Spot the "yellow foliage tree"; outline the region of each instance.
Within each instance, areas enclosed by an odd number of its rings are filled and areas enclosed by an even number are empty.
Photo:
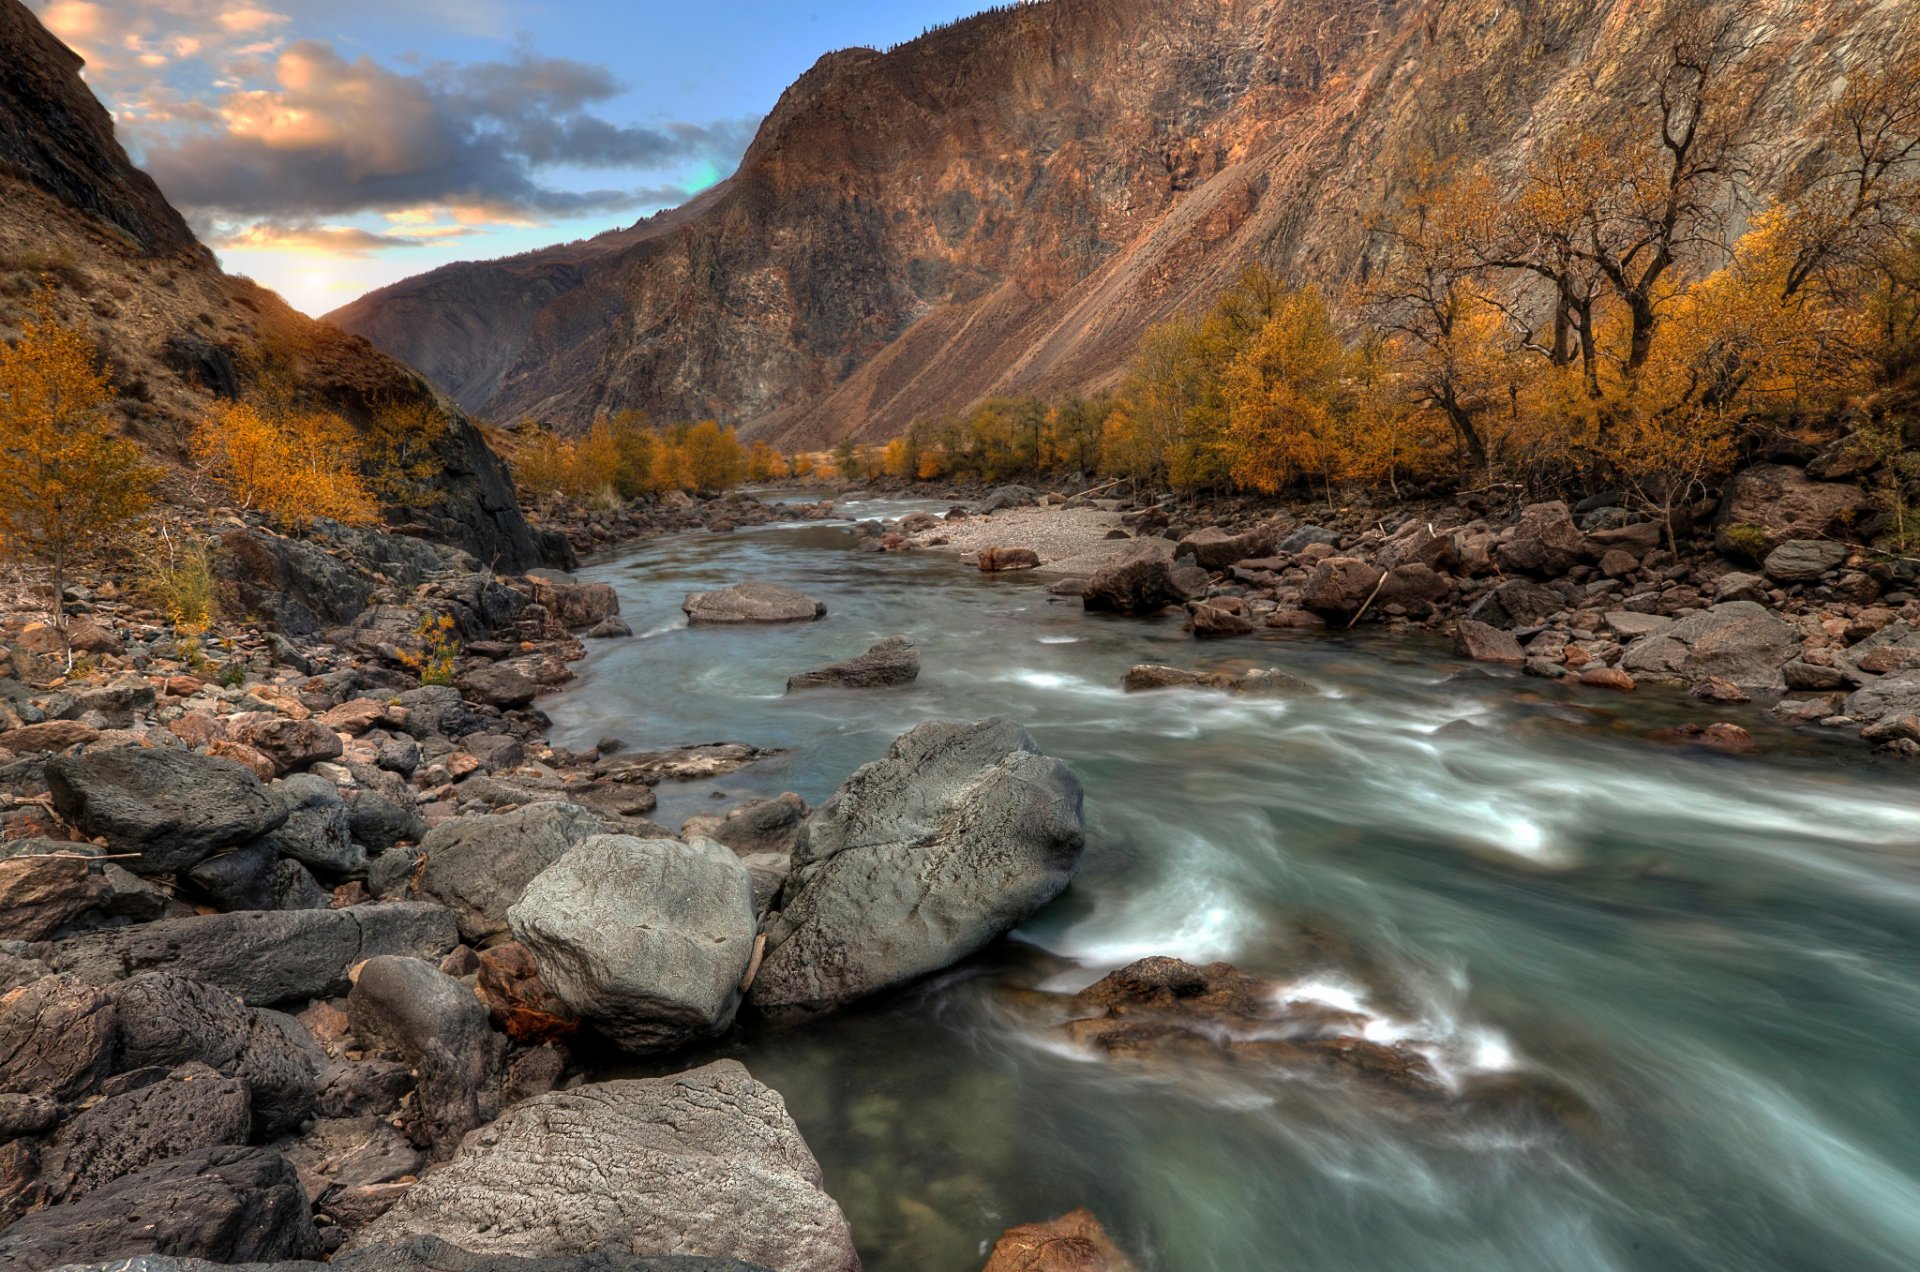
[[[375,406],[360,448],[366,460],[371,488],[378,498],[390,504],[405,507],[422,506],[434,498],[433,482],[444,468],[437,449],[450,427],[450,418],[427,393],[408,399],[388,399]]]
[[[98,367],[94,345],[85,330],[59,321],[51,287],[42,290],[18,340],[0,347],[0,540],[12,555],[41,562],[51,568],[55,615],[64,627],[64,587],[74,551],[86,544],[103,545],[148,507],[157,472],[144,462],[136,444],[115,435],[104,411],[112,396],[110,381]]]
[[[351,424],[332,412],[244,401],[216,405],[194,430],[193,453],[243,508],[261,511],[284,527],[300,528],[323,516],[351,525],[369,524],[377,519],[377,500],[357,469],[361,442]]]
[[[1320,481],[1331,499],[1332,482],[1345,476],[1352,462],[1346,432],[1356,405],[1356,386],[1351,374],[1351,358],[1335,327],[1323,296],[1313,287],[1283,295],[1244,351],[1228,368],[1225,385],[1229,419],[1225,444],[1235,482],[1269,494],[1304,480]]]

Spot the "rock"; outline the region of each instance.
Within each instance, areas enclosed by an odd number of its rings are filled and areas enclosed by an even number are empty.
[[[302,770],[315,763],[339,758],[343,752],[343,744],[334,732],[316,719],[299,720],[277,715],[236,717],[230,726],[234,741],[257,750],[272,760],[277,774],[284,775]]]
[[[1033,488],[1017,484],[1007,484],[996,488],[974,509],[977,514],[990,514],[1010,508],[1032,506],[1039,500]]]
[[[633,633],[631,626],[619,617],[610,617],[595,624],[584,633],[585,637],[591,639],[609,639],[631,637]]]
[[[1116,1246],[1091,1211],[1081,1208],[1048,1222],[1021,1225],[1006,1230],[994,1244],[984,1272],[1138,1272],[1135,1264]]]
[[[843,1214],[823,1190],[819,1169],[776,1092],[754,1081],[741,1064],[725,1060],[669,1077],[599,1083],[535,1097],[507,1110],[498,1121],[468,1137],[452,1161],[426,1177],[350,1243],[348,1258],[376,1243],[427,1234],[483,1254],[563,1256],[610,1250],[695,1251],[796,1272],[857,1272],[859,1261]]]
[[[316,1122],[287,1152],[317,1209],[341,1223],[350,1213],[360,1222],[369,1221],[386,1207],[369,1205],[371,1198],[358,1191],[416,1176],[426,1168],[428,1160],[395,1126],[375,1115],[328,1119]],[[404,1188],[386,1200],[396,1200]]]
[[[1665,632],[1674,626],[1676,620],[1657,614],[1645,614],[1627,610],[1617,610],[1606,613],[1605,620],[1607,627],[1624,640],[1630,641],[1639,637]]]
[[[502,814],[486,814],[452,819],[433,828],[419,844],[426,860],[418,875],[418,893],[450,908],[462,939],[477,946],[507,933],[507,909],[519,900],[527,884],[571,848],[602,832],[601,820],[586,808],[564,803],[540,803]]]
[[[1195,604],[1190,611],[1190,621],[1193,632],[1198,637],[1230,637],[1251,634],[1254,628],[1243,601],[1236,597],[1221,597]]]
[[[1801,469],[1783,465],[1765,464],[1750,467],[1733,476],[1716,521],[1715,548],[1725,555],[1745,555],[1759,561],[1788,540],[1820,539],[1840,532],[1870,509],[1871,499],[1855,485],[1811,480]]]
[[[503,664],[492,664],[466,672],[460,679],[460,684],[469,696],[481,702],[504,709],[511,709],[525,706],[532,702],[540,687],[534,680],[516,668]]]
[[[1194,600],[1204,598],[1211,587],[1211,577],[1206,570],[1194,565],[1182,564],[1173,566],[1170,575],[1171,584],[1181,600]]]
[[[43,1178],[55,1200],[70,1201],[135,1170],[198,1149],[245,1143],[250,1129],[249,1093],[245,1082],[224,1076],[204,1064],[191,1063],[169,1071],[162,1079],[96,1103],[65,1124],[43,1154]]]
[[[541,980],[570,1008],[624,1048],[638,1052],[668,1048],[718,1033],[730,1023],[739,1002],[739,983],[753,950],[756,926],[750,877],[733,852],[710,840],[649,840],[610,835],[593,838],[571,849],[533,880],[507,915],[514,938],[533,952]]]
[[[374,587],[370,577],[315,543],[275,536],[251,529],[235,529],[220,536],[213,554],[214,573],[231,588],[232,612],[257,614],[276,630],[306,637],[355,620],[370,604]]]
[[[459,940],[451,913],[436,904],[367,904],[338,910],[243,912],[161,920],[140,926],[85,933],[39,947],[48,966],[94,984],[108,984],[149,971],[170,971],[226,990],[252,1005],[263,1006],[329,996],[346,988],[348,967],[376,954],[401,953],[439,959]]]
[[[1762,568],[1767,578],[1780,583],[1800,583],[1816,581],[1825,573],[1845,563],[1849,553],[1844,544],[1818,539],[1795,539],[1785,541],[1766,555]]]
[[[702,832],[738,854],[773,853],[788,855],[793,851],[803,821],[810,811],[805,801],[796,794],[788,792],[774,798],[757,801],[731,811],[723,818]]]
[[[480,952],[476,992],[497,1026],[513,1041],[537,1045],[573,1034],[579,1027],[578,1016],[541,981],[532,952],[516,941],[506,941]]]
[[[1424,563],[1410,562],[1393,567],[1388,571],[1375,599],[1377,604],[1384,606],[1396,604],[1418,608],[1415,612],[1424,614],[1432,604],[1447,596],[1453,586],[1451,580]]]
[[[1273,551],[1283,554],[1298,554],[1310,545],[1321,545],[1338,548],[1340,536],[1336,531],[1315,525],[1306,525],[1297,528],[1280,538]]]
[[[1690,682],[1716,675],[1748,690],[1784,688],[1783,666],[1800,651],[1799,630],[1763,607],[1751,602],[1724,602],[1680,620],[1663,631],[1634,640],[1619,663],[1622,671]]]
[[[70,976],[50,974],[0,996],[0,1091],[49,1096],[68,1102],[90,1093],[110,1073],[118,1034],[118,1017],[109,998],[96,988]]]
[[[320,1059],[302,1025],[281,1013],[248,1007],[223,990],[175,975],[153,972],[111,986],[107,992],[120,1023],[116,1065],[122,1071],[152,1067],[169,1068],[198,1063],[246,1084],[254,1133],[266,1138],[295,1128],[314,1112]]]
[[[218,908],[225,911],[274,909],[277,892],[279,852],[275,838],[268,838],[209,857],[181,876]]]
[[[1763,603],[1768,599],[1768,589],[1766,579],[1760,575],[1740,572],[1733,572],[1722,576],[1714,583],[1713,598],[1718,601],[1747,601]]]
[[[976,557],[978,569],[984,573],[1024,571],[1038,568],[1041,563],[1039,555],[1031,549],[1016,547],[989,547],[981,550]]]
[[[1891,718],[1920,714],[1920,669],[1910,669],[1888,674],[1852,693],[1846,700],[1840,713],[1867,724]]]
[[[746,582],[724,590],[689,594],[682,607],[691,625],[812,621],[823,617],[828,610],[825,604],[794,589],[776,583]]]
[[[347,808],[348,827],[351,840],[372,854],[384,853],[403,841],[417,841],[428,832],[424,821],[413,808],[401,805],[371,786],[363,786],[350,793]]]
[[[918,678],[920,662],[917,650],[905,636],[886,637],[858,656],[789,677],[786,691],[822,687],[871,688],[892,686],[909,683]]]
[[[479,1092],[489,1075],[491,1035],[487,1010],[468,987],[419,958],[387,955],[371,958],[360,967],[346,1005],[355,1035],[363,1041],[388,1047],[408,1059],[418,1074],[417,1099],[424,1119],[427,1140],[449,1154],[457,1139],[481,1123]]]
[[[161,874],[186,869],[224,848],[254,840],[277,829],[287,818],[287,809],[255,776],[237,764],[180,750],[127,746],[49,761],[45,769],[55,809],[88,836],[104,838],[112,852],[140,854],[126,865],[138,874]]]
[[[0,733],[0,747],[17,755],[61,750],[95,741],[101,735],[95,727],[76,720],[50,720],[27,725]]]
[[[60,1120],[62,1109],[60,1101],[52,1096],[20,1093],[0,1093],[0,1143],[26,1136],[37,1136],[51,1130]]]
[[[1217,527],[1207,527],[1186,535],[1177,542],[1175,557],[1192,555],[1197,565],[1204,569],[1216,571],[1225,570],[1240,561],[1265,556],[1274,551],[1275,537],[1271,530],[1260,529],[1234,534]]]
[[[78,855],[47,855],[60,852],[63,846],[44,840],[47,851],[9,856],[0,860],[0,916],[4,916],[5,939],[31,941],[44,940],[79,920],[104,908],[113,894],[99,864]]]
[[[940,721],[924,723],[895,741],[887,757],[862,767],[810,818],[802,831],[778,918],[770,922],[765,959],[750,989],[750,1001],[765,1013],[788,1016],[820,1013],[946,967],[1001,936],[1063,890],[1077,867],[1084,843],[1079,782],[1061,761],[1043,756],[1025,729],[1002,717],[969,724]]]
[[[1631,691],[1637,687],[1633,677],[1619,668],[1600,665],[1588,666],[1578,674],[1579,683],[1592,687],[1606,688],[1621,691]]]
[[[1355,557],[1332,557],[1317,563],[1301,590],[1301,607],[1332,621],[1352,621],[1372,598],[1383,581],[1383,574],[1367,562]]]
[[[1691,686],[1688,696],[1699,700],[1727,704],[1747,703],[1752,698],[1746,691],[1730,681],[1717,677],[1710,677]]]
[[[1082,599],[1085,610],[1130,615],[1155,614],[1183,599],[1173,582],[1171,563],[1172,545],[1163,539],[1136,539],[1128,541],[1108,563],[1097,570],[1088,581]]]
[[[1782,670],[1786,689],[1797,691],[1823,691],[1848,689],[1853,683],[1842,668],[1812,664],[1800,659],[1795,659],[1784,666]]]
[[[1161,665],[1139,664],[1131,668],[1123,678],[1122,686],[1128,693],[1168,688],[1196,687],[1246,693],[1312,693],[1312,686],[1297,677],[1276,668],[1256,669],[1237,674],[1228,672],[1200,673]]]
[[[368,1246],[333,1257],[324,1272],[775,1272],[762,1266],[733,1259],[678,1255],[644,1258],[605,1249],[586,1254],[521,1259],[499,1254],[474,1254],[432,1237],[422,1237],[405,1242]],[[147,1267],[138,1269],[87,1269],[82,1272],[194,1272],[186,1268]]]
[[[1462,619],[1457,623],[1454,641],[1454,651],[1457,655],[1474,660],[1518,665],[1525,661],[1525,655],[1516,637],[1510,632],[1473,619]]]
[[[558,579],[544,575],[534,575],[527,578],[534,601],[545,608],[567,630],[589,628],[614,618],[619,612],[618,595],[611,585],[603,583],[582,583]]]
[[[316,774],[298,773],[274,784],[289,811],[288,819],[276,836],[283,853],[323,875],[338,877],[365,869],[367,852],[352,837],[347,807],[337,786]]]
[[[1585,547],[1584,538],[1574,523],[1568,506],[1563,501],[1550,501],[1525,506],[1511,536],[1496,552],[1500,563],[1505,568],[1545,578],[1560,577],[1578,563]]]
[[[1636,572],[1640,566],[1640,558],[1632,553],[1619,548],[1611,548],[1602,553],[1598,566],[1601,574],[1608,579],[1624,579]]]
[[[93,1260],[125,1260],[152,1254],[234,1263],[317,1258],[321,1247],[308,1210],[308,1199],[291,1164],[278,1153],[263,1149],[223,1146],[183,1153],[120,1177],[73,1202],[31,1213],[0,1234],[0,1268],[40,1269]]]
[[[1468,617],[1497,628],[1512,629],[1541,620],[1564,607],[1565,602],[1560,593],[1549,587],[1523,579],[1510,579],[1495,586],[1473,603],[1466,613]]]
[[[468,706],[457,687],[443,685],[430,685],[407,691],[397,696],[396,704],[406,712],[404,729],[411,738],[421,742],[437,737],[457,739],[485,727],[485,722]],[[390,767],[383,758],[381,767]]]

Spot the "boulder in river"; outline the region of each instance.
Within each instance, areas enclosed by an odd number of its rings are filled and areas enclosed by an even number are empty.
[[[737,1062],[724,1060],[672,1076],[598,1083],[536,1096],[509,1109],[493,1124],[467,1137],[451,1162],[424,1177],[396,1205],[358,1234],[345,1257],[382,1242],[432,1236],[481,1254],[560,1256],[635,1250],[686,1252],[805,1272],[856,1272],[860,1265],[844,1215],[822,1188],[821,1171],[777,1093],[759,1083]]]
[[[1172,575],[1172,545],[1166,539],[1132,539],[1088,579],[1082,598],[1085,610],[1130,615],[1154,614],[1184,600],[1184,594],[1175,584]]]
[[[1136,1265],[1120,1250],[1091,1211],[1083,1207],[1047,1222],[1023,1224],[1006,1230],[995,1243],[983,1272],[1137,1272]]]
[[[1011,719],[993,718],[973,723],[938,721],[922,724],[896,740],[886,757],[862,767],[809,818],[801,833],[777,915],[768,926],[766,957],[749,991],[750,1002],[769,1015],[791,1017],[821,1013],[947,967],[1004,934],[1066,888],[1084,848],[1081,787],[1064,762],[1042,755],[1032,737]]]
[[[680,840],[603,835],[575,846],[533,880],[507,915],[514,938],[533,952],[541,981],[571,1009],[625,1049],[640,1052],[664,1049],[716,1034],[730,1023],[739,1004],[740,981],[754,949],[756,924],[750,874],[732,851],[709,839]]]
[[[766,582],[745,582],[723,590],[691,593],[682,606],[691,625],[795,622],[812,621],[824,616],[827,611],[826,604],[788,586]]]
[[[1473,660],[1518,665],[1525,661],[1525,654],[1513,633],[1473,619],[1462,619],[1456,626],[1454,649],[1456,654]]]
[[[917,679],[920,667],[919,655],[912,642],[902,635],[885,637],[858,656],[792,676],[787,681],[787,691],[826,687],[851,688],[872,688],[894,686],[909,683]]]
[[[139,854],[124,864],[138,874],[164,874],[187,869],[224,848],[254,840],[278,828],[289,815],[285,804],[244,767],[234,762],[172,748],[127,746],[49,761],[45,770],[55,809],[88,836],[103,838],[115,854]]]

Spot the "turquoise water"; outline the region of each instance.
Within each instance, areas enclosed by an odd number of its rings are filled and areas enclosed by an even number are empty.
[[[661,787],[663,823],[723,805],[713,798],[796,791],[814,803],[924,718],[1012,715],[1084,782],[1090,847],[1075,886],[996,950],[900,996],[798,1031],[744,1029],[720,1047],[784,1094],[875,1272],[975,1272],[1003,1228],[1090,1205],[1144,1268],[1173,1270],[1910,1269],[1920,1265],[1920,806],[1913,770],[1773,728],[1757,708],[1709,708],[1661,693],[1586,694],[1464,664],[1427,641],[1282,633],[1196,646],[1175,620],[1104,619],[1048,597],[1041,577],[980,575],[943,556],[854,554],[845,525],[811,524],[655,539],[583,573],[615,584],[636,639],[596,644],[576,686],[548,704],[558,742],[584,746],[609,733],[646,747],[732,739],[789,750],[718,782]],[[1015,1007],[1013,989],[1076,989],[1148,953],[1226,961],[1292,985],[1294,995],[1366,1011],[1378,1036],[1424,1053],[1458,1098],[1416,1108],[1365,1087],[1246,1068],[1123,1069],[1073,1051]],[[788,582],[828,601],[821,623],[756,630],[685,629],[678,607],[686,592],[751,578]],[[1145,660],[1199,668],[1280,666],[1318,687],[1312,697],[1256,701],[1194,691],[1123,695],[1120,675]],[[898,631],[920,645],[923,673],[907,690],[783,694],[785,678]],[[1648,736],[1665,725],[1721,719],[1753,729],[1762,753],[1732,758],[1674,747]],[[842,511],[892,517],[914,505],[873,503]]]

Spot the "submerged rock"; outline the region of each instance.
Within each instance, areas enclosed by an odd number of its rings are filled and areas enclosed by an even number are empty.
[[[599,1083],[537,1096],[507,1110],[496,1123],[468,1137],[452,1161],[426,1177],[355,1239],[348,1260],[378,1243],[428,1235],[482,1254],[565,1256],[612,1250],[686,1252],[805,1272],[856,1272],[860,1265],[844,1215],[823,1189],[819,1168],[779,1097],[736,1062],[724,1060],[669,1077]]]
[[[1048,1222],[1026,1224],[1010,1228],[995,1242],[984,1272],[1137,1272],[1135,1264],[1117,1246],[1091,1211],[1083,1207]]]
[[[692,625],[713,624],[770,623],[812,621],[824,616],[827,611],[826,604],[785,585],[763,582],[747,582],[722,590],[689,594],[682,607]]]
[[[897,739],[885,758],[862,767],[811,817],[802,831],[777,915],[768,926],[766,956],[748,995],[757,1008],[776,1017],[821,1013],[947,967],[1005,933],[1064,890],[1077,868],[1084,844],[1080,785],[1063,762],[1042,755],[1027,732],[1011,720],[995,718],[974,723],[928,722]]]
[[[878,688],[911,683],[919,675],[920,661],[916,648],[906,637],[895,635],[883,639],[858,656],[792,676],[787,680],[786,691],[826,687],[851,688]]]

